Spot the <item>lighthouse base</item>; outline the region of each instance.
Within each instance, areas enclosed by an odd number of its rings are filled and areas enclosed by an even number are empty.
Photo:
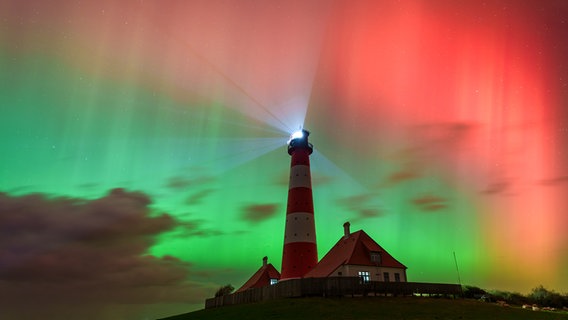
[[[294,242],[284,244],[282,267],[281,272],[281,281],[294,278],[300,278],[317,265],[317,247],[315,243],[309,242]]]

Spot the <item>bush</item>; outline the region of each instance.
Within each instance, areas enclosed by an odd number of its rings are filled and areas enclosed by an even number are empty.
[[[466,285],[462,287],[463,296],[466,298],[470,298],[479,299],[479,298],[487,293],[486,291],[478,287]]]
[[[533,302],[533,303],[537,304],[541,306],[552,307],[557,308],[568,307],[568,295],[562,295],[553,291],[548,290],[541,285],[532,289],[531,294],[530,292],[529,297]]]
[[[541,285],[532,289],[531,293],[526,296],[519,293],[513,292],[495,290],[490,292],[474,286],[462,286],[463,296],[467,298],[479,299],[487,302],[504,301],[511,305],[535,304],[544,307],[551,307],[561,309],[564,307],[568,307],[568,293],[560,294],[550,290],[548,290]]]
[[[491,293],[494,297],[494,299],[498,301],[501,300],[506,302],[511,305],[515,305],[532,304],[531,299],[519,293],[514,292],[502,291],[492,291]]]
[[[216,297],[218,297],[231,294],[233,292],[234,288],[232,285],[228,284],[226,285],[221,287],[216,291],[215,296]]]

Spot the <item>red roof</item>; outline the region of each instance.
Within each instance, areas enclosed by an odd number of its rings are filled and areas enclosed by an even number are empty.
[[[338,268],[343,265],[352,265],[375,266],[398,268],[405,269],[408,268],[398,261],[379,245],[367,234],[362,230],[350,234],[347,238],[342,237],[320,261],[315,267],[304,276],[305,278],[314,277],[328,277]],[[371,260],[371,252],[380,252],[380,264]]]
[[[244,291],[250,288],[254,288],[266,286],[270,285],[270,279],[280,279],[280,274],[271,263],[263,266],[242,286],[236,292]]]

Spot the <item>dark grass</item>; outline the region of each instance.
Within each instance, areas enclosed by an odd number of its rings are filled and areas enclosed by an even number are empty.
[[[427,298],[421,297],[368,297],[364,298],[294,298],[268,301],[259,303],[223,307],[214,309],[203,310],[166,318],[168,320],[219,319],[234,319],[255,320],[282,319],[347,320],[355,319],[400,320],[469,320],[473,319],[504,320],[532,319],[539,320],[568,320],[568,313],[525,310],[519,307],[504,307],[496,304],[463,299]]]

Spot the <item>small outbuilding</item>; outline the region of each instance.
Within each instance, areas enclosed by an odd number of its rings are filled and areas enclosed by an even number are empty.
[[[268,258],[265,256],[263,259],[263,265],[258,270],[243,286],[239,288],[236,292],[244,291],[250,288],[255,288],[262,287],[270,285],[277,283],[280,278],[280,274],[271,263],[268,263]]]

